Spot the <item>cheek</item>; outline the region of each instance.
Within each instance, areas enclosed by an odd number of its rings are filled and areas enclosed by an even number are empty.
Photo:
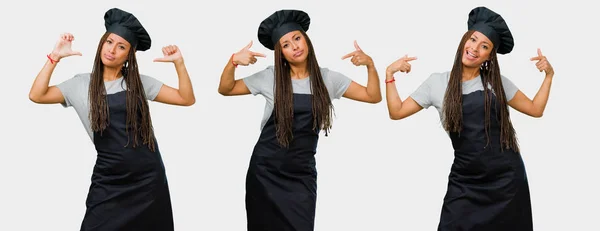
[[[290,57],[292,57],[293,52],[288,48],[290,47],[283,49],[282,52],[283,54],[286,59],[290,59]]]
[[[128,52],[123,50],[119,50],[119,59],[124,60],[126,60],[128,55]]]
[[[489,60],[490,58],[490,53],[492,52],[488,51],[484,51],[482,55],[481,54],[481,58],[485,61],[485,60]]]

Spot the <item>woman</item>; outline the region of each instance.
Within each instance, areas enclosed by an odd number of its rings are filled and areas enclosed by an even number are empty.
[[[234,73],[237,65],[247,66],[256,62],[258,57],[266,57],[262,54],[250,51],[251,43],[240,51],[232,55],[224,69],[220,80],[219,93],[226,96],[251,94],[255,95],[260,94],[266,98],[266,105],[261,126],[262,132],[252,154],[246,180],[246,205],[248,230],[278,230],[313,230],[315,217],[317,172],[315,166],[315,156],[319,132],[324,129],[326,136],[331,128],[333,112],[332,100],[344,97],[362,102],[377,103],[381,101],[381,97],[378,76],[372,59],[355,44],[356,50],[342,58],[352,57],[352,63],[357,66],[367,65],[368,77],[367,87],[362,86],[340,73],[319,66],[313,46],[306,33],[310,23],[310,18],[305,12],[297,10],[281,10],[272,14],[261,23],[258,30],[259,41],[267,48],[274,51],[275,65],[244,78],[235,80]]]
[[[513,49],[513,37],[507,25],[501,16],[485,7],[477,7],[470,12],[468,22],[468,30],[464,35],[459,45],[451,72],[434,73],[410,96],[404,102],[400,100],[394,82],[394,73],[398,71],[409,73],[411,69],[409,62],[415,58],[405,56],[387,67],[386,76],[386,95],[390,119],[397,120],[405,118],[433,105],[438,111],[444,127],[451,138],[455,156],[442,209],[438,230],[532,230],[532,216],[528,183],[515,132],[510,120],[508,106],[532,117],[541,117],[547,102],[554,72],[552,67],[538,49],[538,56],[531,59],[538,61],[536,65],[539,70],[545,72],[545,78],[541,87],[532,101],[524,95],[509,79],[501,75],[496,54],[507,54]]]
[[[72,34],[63,34],[34,82],[29,97],[34,102],[42,104],[60,103],[65,107],[73,107],[77,112],[97,150],[97,157],[86,202],[87,209],[80,230],[174,230],[171,204],[166,174],[152,126],[147,99],[167,104],[187,106],[194,104],[195,100],[190,80],[180,50],[175,46],[167,46],[162,49],[164,57],[154,60],[158,62],[173,62],[179,78],[179,89],[174,89],[151,77],[139,74],[135,52],[148,50],[151,45],[151,40],[147,32],[134,15],[122,10],[114,8],[107,11],[104,16],[106,31],[99,42],[92,72],[80,74],[55,86],[48,86],[51,74],[62,58],[82,54],[71,49],[71,45],[74,38]]]

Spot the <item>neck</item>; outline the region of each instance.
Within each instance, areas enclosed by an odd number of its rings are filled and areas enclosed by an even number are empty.
[[[462,75],[462,80],[463,82],[471,80],[475,78],[480,75],[480,71],[479,67],[467,67],[463,65],[462,70],[463,68]]]
[[[113,81],[122,76],[121,73],[122,66],[120,66],[117,68],[104,66],[103,73],[103,80],[106,81]]]
[[[290,75],[292,79],[302,79],[308,77],[309,75],[307,68],[307,62],[303,62],[299,64],[293,64],[289,63],[290,67]]]

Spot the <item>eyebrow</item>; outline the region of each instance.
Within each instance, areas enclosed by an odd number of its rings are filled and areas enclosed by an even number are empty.
[[[482,43],[485,43],[489,45],[491,44],[485,41],[482,41]],[[479,38],[475,35],[471,35],[474,37],[477,39]]]
[[[126,46],[126,44],[122,42],[117,42],[115,43],[120,44]],[[113,39],[109,37],[109,38],[106,39],[109,40],[110,40],[114,42],[114,39]]]
[[[291,36],[293,38],[299,35],[299,33],[297,32]],[[290,41],[287,39],[282,42],[281,41],[282,46],[283,44]]]

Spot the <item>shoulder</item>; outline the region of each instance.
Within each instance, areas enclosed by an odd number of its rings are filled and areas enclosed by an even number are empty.
[[[81,81],[89,81],[91,78],[91,73],[80,73],[76,74],[73,78],[74,80]]]
[[[435,72],[431,73],[429,77],[427,78],[426,83],[432,85],[445,85],[448,83],[450,75],[450,71],[446,71],[444,72]]]

